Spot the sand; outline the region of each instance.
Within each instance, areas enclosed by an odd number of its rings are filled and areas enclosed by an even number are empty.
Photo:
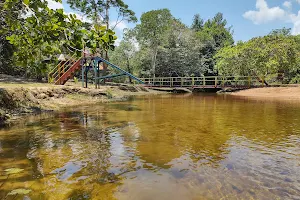
[[[299,100],[300,102],[300,86],[295,86],[293,87],[275,87],[261,88],[257,88],[245,90],[240,91],[232,93],[231,95],[238,96],[248,97],[257,98],[262,98],[267,99],[265,98],[271,99],[290,100]]]

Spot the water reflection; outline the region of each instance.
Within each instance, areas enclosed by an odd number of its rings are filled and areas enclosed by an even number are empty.
[[[29,188],[33,191],[27,196],[33,199],[164,199],[168,198],[179,199],[274,199],[278,198],[291,199],[300,198],[300,105],[291,103],[256,101],[226,96],[204,95],[193,95],[187,96],[180,95],[176,96],[161,96],[140,98],[134,101],[84,107],[53,114],[47,114],[31,117],[11,127],[0,130],[0,171],[14,167],[25,169],[22,173],[7,178],[3,172],[0,177],[0,182],[5,183],[0,189],[0,198],[5,197],[8,192],[16,188]],[[20,195],[12,198],[24,198]]]

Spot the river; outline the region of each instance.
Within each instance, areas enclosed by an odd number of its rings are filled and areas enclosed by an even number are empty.
[[[53,113],[45,113],[37,116],[25,117],[9,127],[0,129],[0,199],[66,199],[170,199],[174,200],[199,199],[300,199],[300,103],[249,99],[238,97],[204,94],[206,95],[167,95],[138,97],[129,101],[78,107]],[[7,195],[10,191],[21,188],[27,189],[29,193],[25,195]],[[7,176],[5,170],[11,168],[20,168],[24,171]]]

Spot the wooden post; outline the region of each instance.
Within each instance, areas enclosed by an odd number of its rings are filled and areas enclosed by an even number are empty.
[[[215,80],[215,88],[217,88],[217,84],[218,78],[216,75]]]
[[[203,86],[207,85],[206,84],[206,80],[204,75],[203,80]]]
[[[181,87],[183,87],[183,78],[181,78]]]
[[[192,87],[194,87],[195,83],[194,77],[192,77]]]

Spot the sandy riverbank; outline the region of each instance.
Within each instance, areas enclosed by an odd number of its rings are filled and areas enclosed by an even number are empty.
[[[274,99],[279,100],[295,100],[300,101],[300,86],[296,86],[292,87],[276,87],[260,88],[256,88],[239,91],[231,93],[231,95],[238,96],[254,98]]]
[[[90,88],[82,88],[81,84],[69,83],[64,86],[57,86],[46,83],[38,83],[20,78],[15,78],[7,76],[0,76],[0,124],[9,121],[9,119],[14,119],[24,114],[35,113],[47,111],[54,111],[62,108],[76,106],[100,103],[112,101],[120,101],[127,100],[129,96],[164,94],[165,92],[150,90],[139,86],[125,85],[105,86],[101,86],[100,89],[94,89],[94,85],[90,85]]]

